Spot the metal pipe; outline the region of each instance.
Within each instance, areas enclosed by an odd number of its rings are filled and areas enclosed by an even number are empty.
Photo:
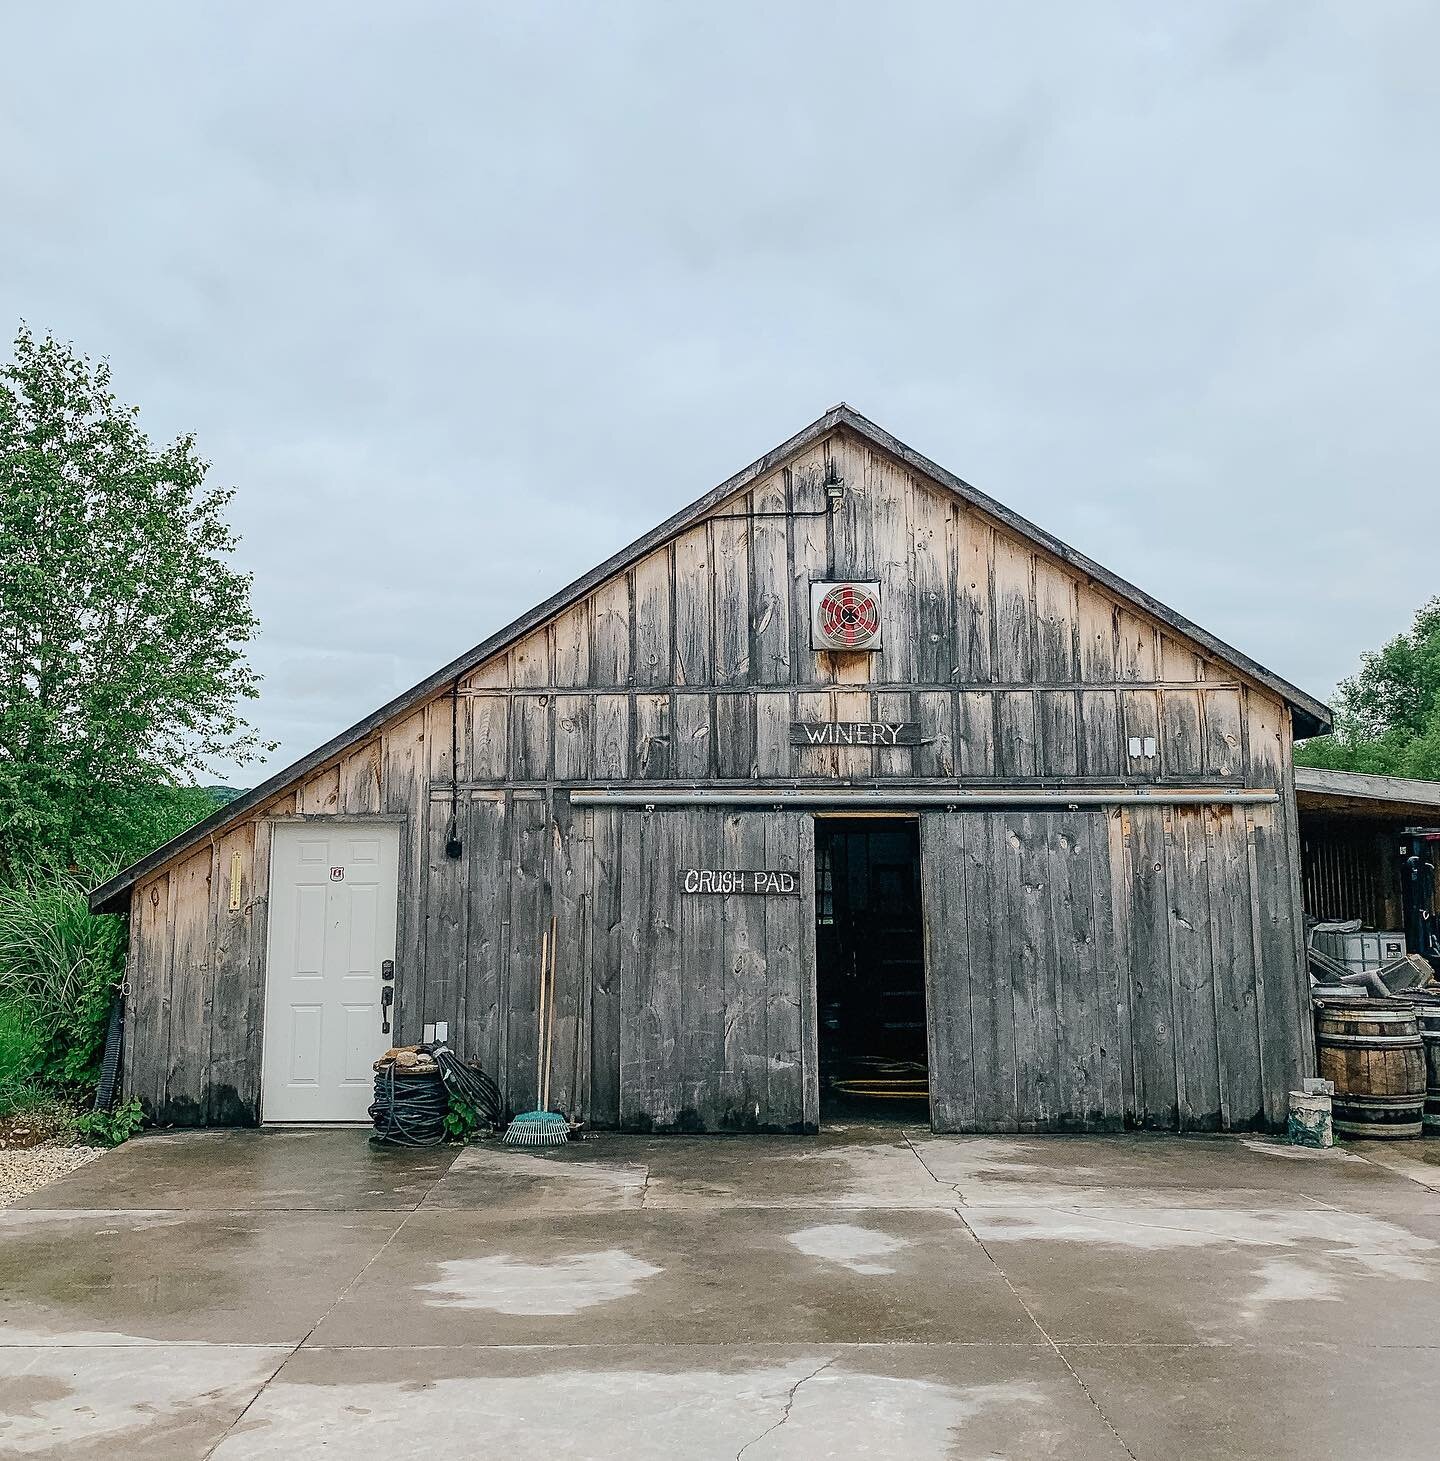
[[[643,806],[743,805],[830,808],[841,806],[937,807],[956,810],[972,806],[1036,807],[1091,807],[1165,805],[1254,805],[1278,803],[1279,797],[1276,791],[1183,791],[1109,792],[1053,790],[1037,791],[854,788],[810,789],[779,787],[772,789],[646,789],[608,788],[576,788],[570,792],[571,804]]]

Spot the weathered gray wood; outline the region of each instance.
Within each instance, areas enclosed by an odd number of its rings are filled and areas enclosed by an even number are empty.
[[[707,686],[712,682],[713,600],[709,530],[704,523],[679,536],[673,546],[675,666],[675,683],[680,686]]]
[[[587,1032],[583,1027],[587,1004],[586,986],[589,980],[588,921],[588,884],[591,859],[587,811],[571,808],[567,798],[557,797],[552,804],[549,860],[554,932],[552,959],[554,994],[553,1034],[550,1041],[549,1108],[574,1116],[582,1109]]]
[[[1054,777],[1073,777],[1079,773],[1079,753],[1077,727],[1077,695],[1070,691],[1045,690],[1038,693],[1040,761],[1046,775]]]
[[[753,696],[742,693],[722,694],[714,696],[716,770],[721,779],[753,780],[755,776],[756,744],[755,705]]]
[[[212,991],[210,908],[212,849],[203,848],[181,862],[171,877],[174,896],[173,953],[168,1006],[169,1023],[168,1066],[163,1106],[168,1122],[181,1126],[204,1125],[207,1117]]]
[[[212,995],[209,1020],[209,1064],[203,1081],[207,1123],[221,1125],[248,1125],[256,1121],[257,1099],[247,1061],[250,990],[252,913],[255,825],[251,823],[235,827],[216,840],[213,885],[210,891],[208,939],[212,953]],[[230,907],[231,867],[239,865],[239,908]]]
[[[789,524],[791,663],[797,684],[827,683],[832,677],[827,656],[817,656],[810,648],[810,583],[830,577],[830,515],[823,486],[825,452],[817,451],[794,463],[786,473],[792,516]]]
[[[670,704],[668,695],[636,694],[631,708],[634,719],[634,764],[638,780],[663,780],[671,775],[671,754]]]
[[[1164,813],[1168,826],[1167,887],[1170,910],[1170,959],[1176,1032],[1177,1093],[1182,1130],[1217,1130],[1222,1124],[1219,1039],[1211,933],[1210,876],[1205,822],[1209,808],[1172,808]]]
[[[756,488],[752,500],[755,517],[751,526],[750,560],[751,580],[749,597],[751,620],[750,677],[753,684],[784,685],[791,683],[793,643],[790,622],[791,585],[790,580],[786,483],[783,476],[778,474]]]
[[[381,810],[382,742],[377,737],[357,747],[354,752],[343,759],[340,765],[340,810],[347,815],[363,815],[377,813]],[[253,844],[253,823],[246,825]],[[468,735],[468,703],[466,708],[467,720],[466,730]]]
[[[1013,779],[1032,778],[1040,772],[1035,696],[1031,691],[1007,691],[996,694],[996,770],[998,774]]]
[[[1114,690],[1083,690],[1080,699],[1080,770],[1086,777],[1100,780],[1117,781],[1125,774],[1126,749],[1121,730],[1119,700]]]
[[[466,769],[467,778],[478,781],[503,781],[510,773],[510,717],[511,701],[508,694],[486,693],[469,698],[469,744]]]
[[[600,781],[624,780],[629,777],[631,764],[630,703],[628,695],[600,694],[595,697],[594,712],[594,749],[593,776]]]
[[[1125,769],[1129,777],[1142,780],[1158,780],[1166,769],[1165,746],[1160,737],[1158,702],[1156,692],[1149,690],[1121,691],[1121,728],[1123,747],[1126,752]],[[1130,739],[1139,739],[1143,742],[1147,737],[1156,741],[1157,755],[1146,759],[1129,757],[1128,748]]]
[[[882,778],[913,778],[918,774],[917,767],[918,746],[912,743],[923,734],[917,720],[913,721],[912,698],[908,692],[880,692],[875,697],[875,710],[878,720],[892,726],[908,725],[913,728],[913,734],[907,731],[904,738],[911,743],[882,747],[875,752],[873,774]]]
[[[1094,880],[1108,871],[1106,856],[1097,857],[1097,845],[1105,854],[1105,812],[1055,813],[1047,818],[1051,939],[1054,956],[1059,1064],[1059,1113],[1055,1124],[1062,1130],[1090,1131],[1104,1129],[1112,1116],[1117,1125],[1121,1115],[1118,1104],[1107,1110],[1105,1003],[1097,935]]]
[[[994,776],[996,768],[995,745],[995,716],[994,695],[981,691],[960,691],[956,698],[955,715],[955,771],[961,779]]]
[[[711,521],[712,585],[714,613],[713,683],[720,685],[744,685],[751,677],[749,524],[744,515],[748,510],[748,499],[738,499],[728,510],[740,516],[722,515]]]
[[[545,626],[522,638],[510,651],[511,684],[517,687],[539,688],[551,685],[554,681],[549,628]]]
[[[1078,633],[1078,590],[1074,578],[1041,554],[1035,556],[1035,590],[1035,678],[1044,681],[1071,681],[1079,678]]]
[[[553,696],[546,694],[516,696],[513,705],[513,753],[514,779],[520,781],[544,781],[550,778]]]
[[[800,900],[762,899],[764,945],[765,1125],[783,1130],[812,1129],[818,1120],[818,1084],[816,1066],[813,821],[795,813],[765,813],[763,817],[765,866],[797,869],[803,891]]]
[[[936,813],[920,818],[921,865],[930,1105],[932,1127],[941,1133],[977,1129],[977,1056],[972,1031],[971,958],[979,951],[983,965],[987,954],[967,915],[967,880],[963,839],[967,820],[976,814]],[[1001,970],[983,969],[982,978],[1000,978]]]
[[[755,766],[757,776],[762,779],[785,778],[792,775],[792,751],[790,741],[790,727],[793,717],[791,698],[789,691],[760,692],[755,697]]]
[[[962,662],[968,679],[968,656],[962,661],[957,644],[957,603],[956,586],[957,552],[954,503],[920,483],[913,485],[910,505],[915,623],[914,677],[921,682],[946,683],[960,676]],[[911,629],[902,622],[898,631],[908,635]]]
[[[636,564],[632,572],[634,600],[632,613],[633,633],[633,683],[643,686],[666,686],[673,682],[674,653],[671,632],[671,551],[667,548],[650,555]]]
[[[174,944],[171,926],[170,873],[166,872],[136,886],[132,944],[131,981],[126,1031],[131,1044],[129,1094],[139,1099],[150,1120],[163,1119],[168,1061],[169,1025],[166,1003]]]
[[[631,625],[633,620],[630,576],[622,574],[598,587],[591,599],[591,643],[589,656],[591,683],[601,688],[625,685],[630,682]]]
[[[493,1079],[503,1080],[507,1007],[506,966],[510,945],[511,850],[507,800],[503,792],[474,792],[470,799],[463,870],[468,882],[467,973],[464,1007],[463,1046],[466,1057],[476,1059]]]
[[[1059,954],[1051,909],[1050,882],[1054,874],[1050,832],[1054,813],[1012,813],[1003,816],[1005,839],[1009,846],[999,867],[1008,880],[1012,920],[1012,983],[1015,1004],[1016,1076],[1019,1123],[1022,1130],[1053,1130],[1060,1116],[1060,1070],[1054,1057],[1059,1045],[1058,1012]]]
[[[590,972],[589,1037],[590,1074],[588,1120],[598,1127],[618,1126],[620,1118],[622,966],[627,939],[622,904],[622,827],[632,814],[609,808],[594,808],[591,817],[589,968]]]
[[[501,1086],[509,1106],[516,1110],[534,1109],[539,1098],[538,1011],[542,942],[551,912],[546,863],[549,815],[546,799],[537,793],[516,793],[512,799],[510,813],[512,875],[510,881],[510,943],[505,994],[506,1014],[506,1049]]]
[[[992,613],[994,628],[994,677],[1001,682],[1029,682],[1034,676],[1034,621],[1032,591],[1032,553],[1010,537],[996,535],[992,559]]]
[[[713,754],[714,736],[711,721],[712,697],[706,693],[679,693],[674,698],[674,725],[672,741],[673,773],[678,779],[699,781],[708,780],[713,774]]]
[[[1167,854],[1163,807],[1126,810],[1128,865],[1122,897],[1128,936],[1127,950],[1136,1109],[1129,1118],[1137,1125],[1174,1130],[1179,1120],[1176,1060],[1177,1033],[1175,1029],[1170,960],[1170,924],[1165,872]]]
[[[1160,692],[1162,719],[1161,756],[1166,775],[1173,778],[1195,780],[1201,776],[1203,756],[1200,699],[1200,691],[1165,689]]]
[[[886,681],[906,684],[916,678],[918,614],[915,577],[915,546],[911,521],[911,505],[914,489],[907,474],[887,458],[878,455],[871,457],[873,488],[870,515],[874,571],[881,588],[882,649],[876,658],[877,668]]]
[[[559,781],[580,781],[589,779],[593,762],[593,700],[588,694],[560,695],[555,698],[553,764],[554,777]]]
[[[1243,808],[1219,807],[1205,809],[1210,917],[1208,928],[1214,972],[1222,1121],[1225,1129],[1253,1129],[1265,1125],[1265,1108],[1252,923],[1254,905],[1247,846],[1247,829]]]
[[[455,1039],[463,1039],[467,1032],[466,1003],[470,982],[465,958],[471,919],[468,906],[469,878],[465,860],[448,858],[446,850],[452,812],[448,795],[431,800],[428,839],[428,854],[422,1023],[448,1022]],[[456,833],[464,846],[470,846],[469,797],[458,798],[455,808]],[[471,1053],[461,1048],[462,1057]],[[476,849],[469,847],[471,858]]]
[[[954,677],[964,682],[983,682],[991,678],[994,655],[995,624],[992,609],[992,586],[991,563],[995,535],[988,522],[973,512],[960,508],[955,516],[956,649]]]
[[[1203,690],[1202,695],[1203,719],[1203,741],[1202,774],[1205,779],[1241,780],[1244,774],[1244,748],[1240,690],[1227,687]]]
[[[722,1000],[719,1054],[722,1064],[715,1124],[727,1130],[759,1129],[772,1123],[768,1085],[767,982],[768,977],[767,904],[772,900],[754,895],[739,895],[720,899],[723,921],[720,931]],[[723,815],[720,865],[729,868],[768,868],[767,815],[744,812]],[[701,1093],[713,1086],[710,1072],[701,1067],[699,1085]],[[778,965],[774,972],[778,979],[793,978],[793,971]]]
[[[922,692],[914,697],[914,707],[921,730],[921,743],[913,751],[913,774],[920,777],[948,779],[956,774],[955,745],[955,697],[950,691],[937,692]]]

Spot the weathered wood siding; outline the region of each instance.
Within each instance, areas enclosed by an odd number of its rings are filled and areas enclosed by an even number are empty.
[[[1276,871],[1256,852],[1273,833],[1271,808],[1215,805],[1082,811],[933,813],[922,816],[922,881],[926,910],[932,1116],[939,1130],[1259,1129],[1285,1119],[1284,1091],[1314,1064],[1297,961],[1286,955],[1296,930],[1263,910],[1285,896]]]
[[[813,973],[813,931],[762,905],[675,908],[663,866],[691,838],[725,856],[764,834],[767,856],[808,858],[808,821],[797,814],[704,814],[646,822],[636,812],[570,806],[570,788],[601,785],[835,785],[1277,788],[1280,804],[1225,814],[1148,810],[1128,825],[1101,815],[978,821],[955,833],[944,814],[924,816],[926,846],[955,859],[965,883],[927,880],[935,1041],[970,1042],[969,1066],[942,1094],[943,1124],[1246,1124],[1259,1108],[1277,1120],[1303,1019],[1289,710],[1274,693],[844,429],[751,486],[438,694],[387,724],[133,888],[127,1083],[157,1118],[190,1123],[258,1120],[270,824],[276,816],[384,816],[402,821],[396,1030],[403,1040],[444,1018],[462,1050],[493,1069],[517,1109],[536,1099],[535,1010],[540,942],[553,914],[561,934],[552,1102],[603,1124],[813,1124],[813,1009],[793,1015]],[[872,655],[820,654],[809,649],[809,585],[814,578],[876,579],[882,584],[883,649]],[[917,747],[791,747],[793,720],[916,720],[924,729]],[[664,959],[701,944],[713,984],[674,1015]],[[1024,1068],[1026,1044],[1067,1030],[1060,1066]],[[1057,974],[1064,929],[1086,952],[1075,980]],[[1021,915],[1017,928],[984,909],[986,887]],[[823,484],[830,462],[846,487],[838,509],[828,509]],[[1195,1040],[1220,1049],[1209,1067],[1183,1067]],[[453,794],[463,859],[444,855]],[[973,961],[1013,949],[982,988]],[[227,906],[233,853],[242,864],[240,909]],[[1130,738],[1155,739],[1154,757],[1131,757]]]

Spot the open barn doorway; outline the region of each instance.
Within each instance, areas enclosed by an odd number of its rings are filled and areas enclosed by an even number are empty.
[[[918,820],[913,817],[821,817],[816,818],[816,883],[818,1028],[821,1120],[886,1118],[930,1122]]]

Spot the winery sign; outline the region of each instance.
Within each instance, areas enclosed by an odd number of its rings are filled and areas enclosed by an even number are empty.
[[[851,721],[809,722],[793,721],[790,727],[790,743],[799,746],[853,746],[872,747],[915,746],[921,744],[921,725],[913,722],[885,722]]]
[[[679,871],[679,885],[682,893],[729,895],[745,894],[798,896],[800,891],[798,874],[792,871],[776,870],[699,869],[686,868]]]

